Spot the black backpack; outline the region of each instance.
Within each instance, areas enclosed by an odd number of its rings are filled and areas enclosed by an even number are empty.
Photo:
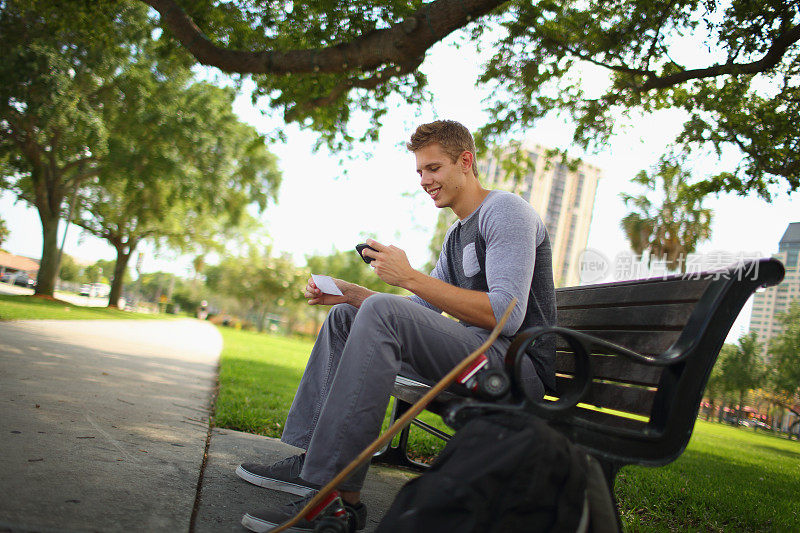
[[[459,430],[426,472],[404,485],[378,527],[379,533],[503,532],[532,532],[619,531],[619,518],[598,462],[570,443],[567,439],[535,416],[522,412],[483,415],[472,419]]]

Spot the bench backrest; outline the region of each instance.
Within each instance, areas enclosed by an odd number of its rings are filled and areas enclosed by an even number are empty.
[[[557,289],[558,325],[598,337],[638,353],[677,362],[668,366],[655,366],[642,364],[594,345],[591,350],[592,380],[591,386],[579,405],[550,420],[571,438],[605,460],[621,463],[664,464],[673,460],[682,452],[689,440],[705,386],[716,358],[739,311],[757,288],[778,283],[783,277],[783,266],[778,260],[767,259],[739,265],[726,271]],[[574,378],[575,357],[568,343],[561,339],[557,341],[557,398]]]

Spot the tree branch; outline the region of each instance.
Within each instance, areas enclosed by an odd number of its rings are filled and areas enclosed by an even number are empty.
[[[90,161],[95,161],[97,160],[96,156],[92,155],[87,157],[79,158],[71,162],[64,165],[61,171],[65,172],[70,170],[75,167]]]
[[[420,57],[402,66],[388,66],[380,70],[373,76],[367,79],[351,78],[345,80],[332,89],[329,94],[298,105],[302,109],[307,109],[323,107],[331,105],[343,94],[352,88],[373,89],[393,76],[403,76],[411,73],[415,71],[423,61],[424,57]]]
[[[564,47],[566,51],[579,59],[583,60],[598,66],[614,71],[622,73],[643,76],[647,76],[651,77],[656,76],[655,72],[650,70],[637,69],[623,65],[617,65],[611,64],[595,59],[590,55],[568,47]]]
[[[86,171],[76,173],[69,178],[65,179],[65,187],[73,186],[74,184],[79,183],[91,177],[94,177],[100,174],[100,168],[94,168]]]
[[[763,72],[777,65],[789,47],[800,40],[800,26],[794,26],[777,38],[764,56],[759,60],[748,63],[733,63],[719,64],[704,68],[687,70],[662,77],[654,76],[637,88],[640,93],[655,89],[670,87],[690,80],[725,75],[754,74]]]
[[[661,35],[661,31],[666,23],[667,20],[672,12],[674,6],[674,2],[670,2],[669,4],[664,10],[661,17],[658,22],[655,34],[652,39],[646,56],[645,65],[645,70],[650,70],[650,61],[654,54],[659,43],[659,39]]]
[[[372,70],[386,64],[404,65],[424,55],[429,48],[449,34],[503,4],[505,0],[436,0],[425,5],[403,21],[388,28],[367,33],[349,42],[318,49],[247,51],[226,49],[211,42],[175,0],[141,0],[159,12],[161,19],[188,51],[202,64],[217,67],[226,72],[261,74],[309,73],[315,72],[328,73],[348,72],[355,69]]]

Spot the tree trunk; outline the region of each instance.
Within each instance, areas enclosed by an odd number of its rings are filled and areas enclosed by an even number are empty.
[[[117,255],[109,298],[108,307],[118,308],[118,303],[122,294],[124,275],[126,271],[128,262],[133,252],[133,247],[123,245],[116,247]]]
[[[37,282],[35,290],[35,294],[49,296],[53,297],[58,273],[58,241],[57,237],[59,222],[59,218],[58,213],[43,213],[43,209],[39,209],[39,213],[43,232],[43,239],[42,254],[37,277]]]
[[[743,403],[744,401],[744,397],[746,393],[744,391],[740,391],[739,398],[739,403],[737,413],[737,424],[741,423],[742,419],[742,414],[744,407]]]

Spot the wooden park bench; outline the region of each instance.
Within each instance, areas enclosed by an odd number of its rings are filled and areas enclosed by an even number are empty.
[[[443,416],[449,426],[457,428],[474,415],[494,410],[525,409],[541,417],[600,462],[611,489],[618,469],[627,464],[658,466],[673,462],[688,445],[709,375],[727,335],[744,304],[757,289],[781,283],[785,267],[773,258],[740,263],[724,270],[686,275],[557,289],[557,328],[532,328],[519,333],[507,351],[506,364],[513,381],[515,362],[524,356],[529,344],[546,333],[558,333],[556,360],[557,391],[536,402],[517,392],[511,401],[491,404],[449,393],[441,394],[428,409]],[[393,391],[395,418],[428,389],[427,384],[398,375]],[[421,467],[407,456],[408,427],[395,445],[376,456],[377,460],[403,466]],[[413,424],[446,440],[449,435],[418,420]]]

